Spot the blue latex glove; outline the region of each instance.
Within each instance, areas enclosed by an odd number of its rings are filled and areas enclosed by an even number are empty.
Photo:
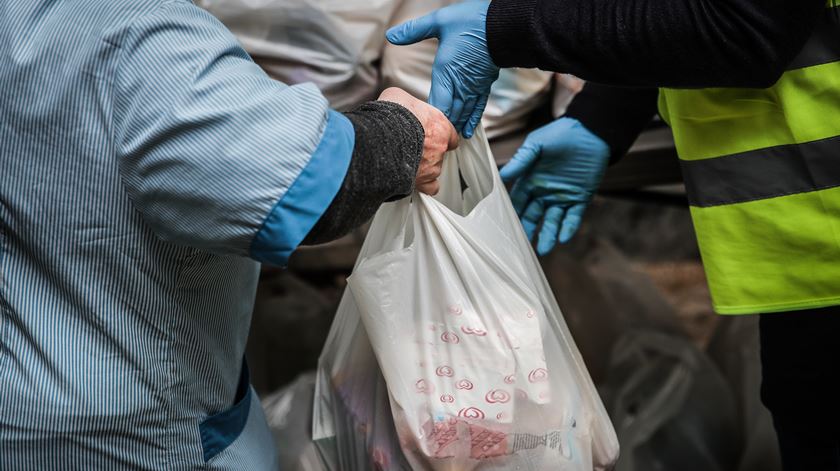
[[[429,103],[441,110],[450,120],[458,131],[468,138],[472,136],[485,109],[492,84],[498,78],[499,69],[492,61],[487,44],[485,24],[489,1],[472,0],[437,10],[423,17],[408,21],[389,30],[386,34],[388,40],[395,45],[407,45],[431,38],[438,38],[440,43],[433,67]]]
[[[549,254],[558,239],[562,243],[568,242],[578,229],[584,212],[600,183],[610,158],[610,147],[601,139],[589,131],[579,121],[569,118],[561,118],[531,133],[509,163],[499,172],[505,181],[517,180],[511,191],[511,199],[529,239],[533,239],[533,235],[541,220],[542,224],[538,239],[537,252],[541,255]]]

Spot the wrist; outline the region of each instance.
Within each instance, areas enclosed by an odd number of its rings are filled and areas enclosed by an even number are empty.
[[[617,162],[633,144],[643,129],[657,112],[658,89],[612,87],[591,82],[586,84],[580,93],[576,96],[567,109],[566,116],[577,119],[591,132],[608,143],[611,154],[611,163]]]
[[[611,150],[609,144],[595,133],[590,130],[582,123],[576,120],[575,119],[576,126],[579,127],[582,137],[588,148],[592,149],[592,154],[598,157],[603,162],[605,166],[610,162]]]
[[[345,114],[354,125],[356,140],[351,167],[358,177],[364,177],[356,183],[365,188],[353,188],[354,191],[363,190],[383,199],[410,194],[413,190],[414,178],[420,163],[423,153],[425,134],[423,126],[416,116],[407,107],[395,102],[381,100],[366,103]]]
[[[381,204],[394,197],[409,194],[413,191],[415,175],[422,155],[424,138],[423,128],[413,114],[401,105],[390,102],[369,102],[350,112],[344,114],[353,126],[355,141],[349,167],[339,190],[327,209],[302,242],[306,245],[322,243],[341,237],[370,219]]]

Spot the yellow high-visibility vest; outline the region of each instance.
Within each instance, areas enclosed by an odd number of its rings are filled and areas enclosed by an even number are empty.
[[[699,245],[716,312],[723,314],[774,312],[840,305],[840,6],[840,0],[829,0],[824,16],[804,48],[775,85],[766,89],[707,89],[691,90],[661,89],[659,98],[660,114],[671,125],[679,155]]]

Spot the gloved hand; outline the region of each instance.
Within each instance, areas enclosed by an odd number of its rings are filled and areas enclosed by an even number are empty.
[[[568,242],[578,229],[584,212],[600,183],[610,158],[610,147],[601,139],[585,128],[579,121],[569,118],[561,118],[532,132],[511,160],[500,172],[505,182],[519,178],[511,190],[511,200],[520,217],[528,238],[532,239],[539,222],[544,220],[538,238],[537,251],[541,256],[549,253],[558,239],[562,243]]]
[[[479,122],[486,106],[492,84],[498,77],[499,69],[492,61],[487,44],[485,22],[490,2],[479,0],[470,0],[437,10],[423,17],[408,21],[389,30],[386,35],[390,42],[397,45],[407,45],[431,38],[438,38],[440,43],[433,67],[429,103],[441,110],[444,114],[465,137],[470,138]]]

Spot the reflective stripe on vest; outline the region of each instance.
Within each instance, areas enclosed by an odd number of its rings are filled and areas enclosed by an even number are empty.
[[[840,304],[840,7],[832,0],[809,41],[777,83],[768,89],[746,89],[660,90],[660,112],[672,127],[683,171],[692,215],[715,307],[719,313],[731,314],[784,311]]]

